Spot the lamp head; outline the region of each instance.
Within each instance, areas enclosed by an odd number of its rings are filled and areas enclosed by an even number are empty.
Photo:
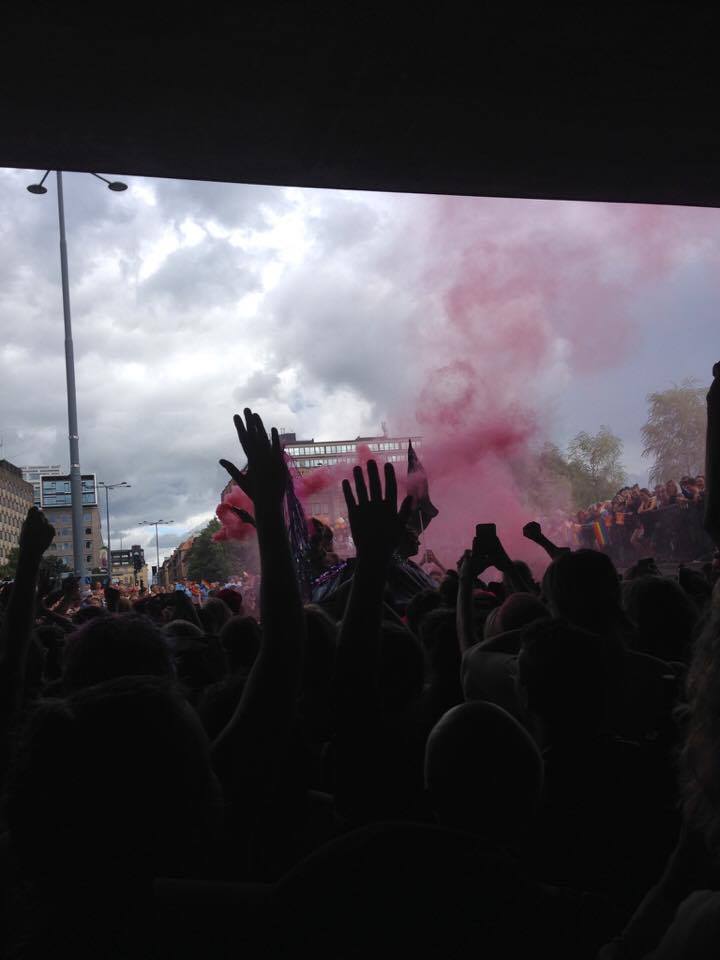
[[[49,191],[41,184],[32,184],[28,185],[26,189],[31,193],[36,195],[40,195],[45,194]]]

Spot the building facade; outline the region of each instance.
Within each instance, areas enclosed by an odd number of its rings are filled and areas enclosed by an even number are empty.
[[[23,479],[32,484],[34,492],[34,504],[38,507],[42,507],[41,479],[43,476],[52,477],[62,476],[62,469],[60,465],[38,465],[36,466],[26,466],[22,467]]]
[[[143,585],[148,588],[148,569],[146,565],[143,547],[134,545],[127,549],[112,550],[112,577],[118,581],[121,586],[128,587]]]
[[[388,436],[360,437],[350,440],[316,442],[312,440],[297,440],[294,434],[285,434],[282,439],[285,452],[301,477],[318,469],[357,465],[368,451],[376,456],[379,463],[389,462],[407,464],[408,441],[412,440],[413,447],[419,451],[422,447],[422,437],[392,437]],[[331,527],[334,532],[336,549],[342,553],[350,547],[346,505],[339,481],[307,498],[305,505],[306,513]]]
[[[34,501],[34,492],[32,484],[23,479],[22,469],[5,460],[0,460],[0,564],[7,563],[11,550],[19,545],[19,539],[22,525]]]
[[[421,451],[423,444],[422,436],[387,436],[357,437],[353,440],[322,441],[308,440],[298,440],[295,433],[280,433],[280,441],[294,470],[302,477],[322,468],[347,467],[350,476],[350,467],[361,462],[368,453],[375,455],[379,463],[389,462],[407,464],[408,445],[411,440],[416,451]],[[339,478],[331,484],[305,498],[304,507],[307,516],[316,518],[333,529],[335,550],[343,556],[353,551],[347,515],[347,510]],[[235,485],[231,479],[222,490],[221,500],[225,499]]]
[[[55,528],[56,536],[47,553],[61,558],[70,570],[74,569],[71,483],[69,475],[50,475],[41,477],[41,506],[49,521]],[[98,505],[96,476],[93,474],[82,475],[83,525],[83,538],[84,560],[88,571],[102,569],[103,561],[103,549],[101,513]]]

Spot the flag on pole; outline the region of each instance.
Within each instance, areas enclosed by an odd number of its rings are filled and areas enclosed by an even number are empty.
[[[421,462],[419,460],[410,440],[408,446],[407,493],[413,497],[412,511],[409,519],[409,523],[413,530],[420,535],[427,527],[433,518],[438,515],[438,510],[432,503],[429,497],[429,489],[427,476]]]

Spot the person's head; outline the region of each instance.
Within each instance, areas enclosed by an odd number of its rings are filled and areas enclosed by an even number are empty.
[[[175,675],[171,651],[167,642],[155,624],[147,618],[131,614],[118,615],[108,615],[91,620],[68,638],[66,642],[63,669],[63,684],[65,691],[70,692],[121,677],[146,675],[169,679]]]
[[[612,650],[603,638],[558,619],[536,620],[524,630],[518,662],[517,687],[524,706],[535,723],[537,733],[551,741],[581,736],[601,730],[605,723],[607,703],[613,671],[617,666]]]
[[[423,650],[418,639],[405,627],[395,622],[386,621],[382,623],[378,667],[377,693],[381,707],[389,713],[400,711],[406,707],[422,693],[424,681],[425,664]]]
[[[535,583],[532,573],[528,564],[523,561],[517,560],[512,561],[512,567],[515,573],[521,577],[526,582],[531,585]],[[502,582],[507,596],[513,592],[512,579],[507,573],[503,573]]]
[[[45,624],[35,627],[35,635],[40,645],[45,652],[44,659],[44,674],[46,680],[53,681],[61,678],[63,656],[65,644],[65,634],[60,627],[50,624]]]
[[[93,604],[89,604],[81,607],[74,613],[72,619],[74,624],[80,626],[96,618],[101,618],[108,615],[105,609]]]
[[[328,692],[331,685],[334,668],[337,638],[337,624],[323,608],[314,604],[306,604],[305,612],[306,639],[303,662],[303,686],[306,690],[314,688]]]
[[[460,650],[457,637],[456,616],[455,610],[439,607],[426,614],[420,625],[419,638],[427,658],[431,680],[435,683],[445,683],[460,684]]]
[[[544,603],[536,595],[525,593],[513,593],[496,610],[491,612],[485,624],[485,638],[510,631],[519,629],[538,619],[549,618],[550,614]]]
[[[410,525],[406,525],[403,529],[401,539],[397,546],[396,551],[399,556],[405,559],[408,559],[418,554],[420,543],[419,538],[417,533]]]
[[[243,614],[243,600],[242,595],[239,590],[232,588],[224,588],[217,593],[217,598],[222,601],[227,605],[234,616]]]
[[[213,636],[206,636],[196,625],[183,620],[175,620],[165,625],[162,630],[170,645],[174,656],[175,667],[178,678],[186,688],[189,697],[194,703],[204,688],[221,680],[227,673],[228,665],[220,639]]]
[[[218,598],[209,598],[206,603],[198,609],[198,615],[202,624],[206,634],[218,636],[223,626],[233,615],[231,610],[225,602]]]
[[[439,586],[438,591],[442,600],[443,605],[453,608],[456,606],[459,587],[459,576],[455,570],[448,570]]]
[[[229,619],[222,628],[220,632],[220,641],[226,655],[230,672],[234,674],[248,674],[259,652],[262,637],[261,628],[254,618],[247,616],[236,616]]]
[[[74,692],[64,700],[44,700],[30,718],[20,739],[9,787],[8,816],[13,844],[32,878],[52,885],[69,880],[120,881],[124,878],[148,881],[155,876],[176,876],[203,858],[213,803],[220,797],[210,763],[208,743],[196,716],[169,681],[150,677],[126,677]]]
[[[653,575],[637,576],[623,585],[623,599],[625,611],[637,628],[637,648],[664,660],[685,662],[689,660],[693,636],[698,616],[696,607],[678,583],[668,578]]]
[[[698,475],[695,479],[695,485],[699,492],[704,492],[705,488],[705,477],[702,475]]]
[[[673,480],[668,480],[665,486],[666,488],[666,493],[669,498],[679,495],[680,491],[678,484]]]
[[[543,764],[538,748],[530,736],[516,720],[500,707],[482,700],[458,705],[447,712],[435,726],[428,737],[425,755],[425,783],[432,808],[439,824],[509,842],[523,835],[531,824],[540,800],[543,778]]]
[[[685,820],[689,827],[704,836],[708,849],[715,860],[720,859],[720,766],[718,760],[720,747],[720,607],[714,610],[697,640],[686,682],[685,740],[680,759],[681,787]]]
[[[422,623],[424,619],[429,613],[442,605],[442,598],[439,591],[427,589],[420,592],[411,598],[407,606],[406,611],[407,622],[408,626],[415,635],[419,636]]]
[[[622,621],[620,579],[612,561],[606,554],[594,550],[583,549],[572,552],[564,553],[554,559],[547,569],[543,579],[543,595],[553,616],[563,618],[580,627],[599,633],[608,631]]]

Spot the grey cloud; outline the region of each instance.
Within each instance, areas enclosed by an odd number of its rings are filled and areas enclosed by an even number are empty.
[[[229,304],[261,286],[258,271],[260,261],[224,240],[208,236],[201,242],[193,246],[182,248],[170,254],[158,270],[139,286],[139,296],[146,300],[159,297],[165,298],[176,308],[183,310],[201,307],[209,308],[221,304]]]
[[[154,184],[155,197],[163,216],[178,224],[188,217],[201,220],[214,220],[229,230],[240,227],[258,230],[267,227],[267,208],[279,213],[289,208],[289,204],[282,190],[272,187],[249,185],[217,183],[209,181],[156,180]]]
[[[236,388],[233,392],[233,398],[240,404],[245,404],[273,396],[276,390],[280,386],[281,382],[279,375],[273,371],[256,370],[243,385]]]

